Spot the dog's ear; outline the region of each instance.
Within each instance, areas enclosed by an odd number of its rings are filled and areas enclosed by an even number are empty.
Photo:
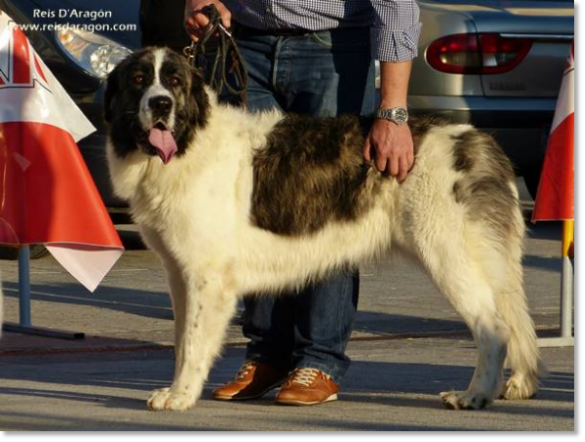
[[[210,104],[209,97],[205,88],[205,82],[203,77],[201,71],[195,68],[191,67],[191,83],[190,98],[195,106],[189,106],[192,111],[191,119],[194,124],[199,127],[204,126],[207,120]]]
[[[191,92],[195,92],[195,90],[204,86],[205,85],[205,81],[203,69],[201,69],[191,66],[189,66],[189,71],[191,75]]]
[[[104,94],[104,102],[103,106],[104,116],[104,120],[109,123],[111,122],[112,118],[113,105],[114,105],[117,95],[119,91],[120,73],[119,64],[108,76],[106,84],[106,90]]]
[[[195,97],[203,92],[204,92],[205,81],[203,75],[203,71],[194,67],[190,67],[191,81],[191,96]]]

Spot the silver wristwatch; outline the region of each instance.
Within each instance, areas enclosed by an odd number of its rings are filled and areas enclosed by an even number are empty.
[[[376,118],[381,119],[385,119],[393,122],[398,125],[401,125],[407,122],[409,117],[407,108],[402,107],[395,107],[391,108],[383,109],[378,109],[376,116]]]

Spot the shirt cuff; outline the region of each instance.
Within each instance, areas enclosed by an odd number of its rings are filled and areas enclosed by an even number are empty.
[[[418,44],[422,27],[420,22],[406,29],[397,31],[388,29],[382,26],[378,28],[374,31],[374,35],[372,49],[374,58],[380,61],[396,62],[409,61],[415,58],[418,54]]]

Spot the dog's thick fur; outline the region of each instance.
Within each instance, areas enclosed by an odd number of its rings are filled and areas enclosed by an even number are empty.
[[[154,410],[186,410],[196,403],[213,362],[221,350],[225,332],[239,297],[252,293],[276,294],[308,283],[348,264],[355,266],[393,250],[417,259],[472,331],[478,350],[477,367],[467,391],[450,391],[441,395],[446,407],[480,409],[501,394],[507,399],[524,399],[536,394],[539,362],[534,326],[528,311],[523,289],[521,260],[524,229],[513,172],[509,162],[492,138],[468,125],[455,125],[429,120],[411,122],[416,149],[415,166],[403,184],[383,176],[362,160],[362,146],[367,126],[356,117],[316,119],[284,115],[278,111],[255,113],[218,103],[214,93],[203,85],[201,77],[180,56],[161,48],[141,50],[121,63],[109,77],[106,99],[106,118],[109,123],[108,159],[115,192],[129,202],[133,216],[148,246],[160,257],[168,275],[176,326],[176,366],[172,386],[152,393],[147,405]],[[148,131],[157,124],[170,128],[177,142],[178,152],[165,166],[148,140]],[[157,115],[150,105],[153,97],[162,96],[172,99],[172,107],[167,114]],[[505,358],[513,373],[504,385],[503,370]]]

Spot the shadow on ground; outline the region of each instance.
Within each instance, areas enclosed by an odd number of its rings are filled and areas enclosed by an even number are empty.
[[[31,296],[33,300],[56,303],[68,304],[97,307],[158,319],[173,319],[171,302],[167,292],[156,292],[139,289],[131,289],[116,287],[100,287],[93,293],[81,290],[77,284],[61,283],[57,284],[31,284]],[[19,294],[18,282],[4,282],[3,289],[6,297],[18,298]]]
[[[0,358],[1,377],[6,381],[30,381],[41,385],[33,388],[0,387],[0,395],[17,395],[31,397],[48,397],[81,402],[98,402],[107,407],[143,409],[144,403],[122,395],[119,390],[149,391],[166,386],[172,378],[174,369],[173,352],[168,350],[113,354],[80,354],[43,357],[43,364],[37,364],[34,357],[14,358]],[[419,408],[441,408],[441,403],[435,398],[441,391],[456,390],[465,390],[473,374],[473,366],[466,366],[418,363],[402,363],[354,360],[343,384],[342,398],[348,401],[367,402]],[[574,402],[574,374],[554,371],[543,380],[537,398],[542,401]],[[243,349],[226,349],[224,356],[214,365],[203,398],[210,399],[211,389],[231,379],[243,357]],[[112,388],[116,389],[116,395],[97,393],[72,392],[66,388],[55,390],[55,385]],[[513,402],[516,412],[531,414],[532,408],[523,409],[519,404],[530,405],[530,401]],[[272,396],[249,402],[250,406],[262,406],[272,402]],[[406,398],[398,395],[403,393],[429,395],[433,398]],[[551,410],[551,413],[572,414],[572,410]]]
[[[155,319],[173,319],[173,315],[170,297],[165,293],[123,288],[101,287],[93,294],[79,289],[76,284],[59,284],[49,285],[33,284],[31,288],[32,299],[39,301],[97,307]],[[463,322],[455,320],[422,317],[366,311],[359,311],[353,329],[357,332],[364,332],[381,336],[399,333],[406,333],[466,331],[467,329]],[[13,282],[5,282],[4,287],[5,296],[12,298],[18,298],[18,284]],[[243,320],[243,308],[242,305],[232,321],[233,325],[241,325]]]

